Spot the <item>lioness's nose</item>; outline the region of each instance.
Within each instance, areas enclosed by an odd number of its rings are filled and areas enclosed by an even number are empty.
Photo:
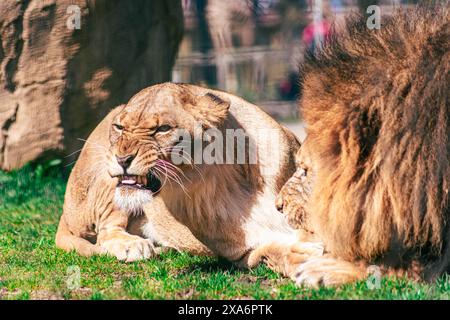
[[[129,155],[121,157],[117,156],[116,157],[117,161],[121,167],[125,170],[129,167],[135,156]]]

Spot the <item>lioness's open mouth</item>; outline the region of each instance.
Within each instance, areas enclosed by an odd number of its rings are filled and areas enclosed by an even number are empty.
[[[127,187],[139,189],[148,190],[153,193],[157,193],[161,188],[161,183],[159,179],[153,174],[150,173],[146,176],[126,175],[122,175],[118,176],[119,180],[118,187]]]

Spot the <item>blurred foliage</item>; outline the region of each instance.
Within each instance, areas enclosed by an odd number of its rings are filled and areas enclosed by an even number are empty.
[[[48,199],[48,201],[62,199],[65,191],[65,185],[70,171],[70,167],[62,167],[62,159],[54,159],[43,162],[36,162],[27,164],[23,168],[9,172],[0,171],[0,209],[13,204],[19,205],[35,198]]]

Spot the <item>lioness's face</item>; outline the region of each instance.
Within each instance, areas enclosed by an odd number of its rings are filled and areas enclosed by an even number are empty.
[[[174,90],[173,84],[147,88],[134,96],[119,114],[115,118],[110,129],[110,151],[114,157],[109,169],[110,176],[118,179],[116,191],[122,197],[138,197],[142,201],[149,198],[161,189],[167,179],[180,179],[179,172],[183,168],[172,163],[171,156],[183,138],[187,135],[194,137],[200,121],[209,125],[217,125],[223,119],[229,104],[210,94],[198,97],[193,96],[182,90]]]

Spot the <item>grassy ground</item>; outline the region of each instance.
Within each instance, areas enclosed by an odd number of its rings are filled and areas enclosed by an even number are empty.
[[[159,257],[149,261],[126,264],[109,257],[82,258],[73,253],[67,253],[55,248],[54,237],[61,212],[67,172],[56,162],[51,162],[45,165],[28,166],[16,172],[8,173],[0,172],[0,299],[46,299],[51,298],[74,299],[206,299],[250,298],[261,299],[450,299],[450,279],[441,279],[434,285],[417,284],[403,279],[382,279],[380,287],[371,290],[365,282],[345,286],[338,289],[328,289],[312,290],[295,287],[289,280],[283,279],[263,266],[251,271],[239,270],[215,258],[196,257],[183,253],[168,252]]]

